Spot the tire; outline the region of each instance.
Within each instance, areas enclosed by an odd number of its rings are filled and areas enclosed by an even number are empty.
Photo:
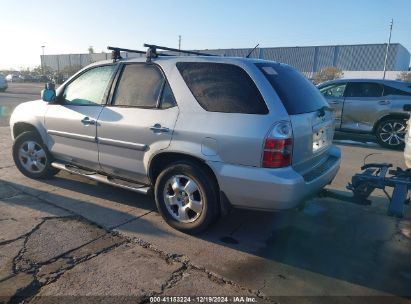
[[[53,159],[38,133],[34,131],[21,133],[14,141],[12,150],[14,162],[21,173],[30,178],[35,179],[44,179],[52,177],[60,171],[52,167],[51,164]]]
[[[379,144],[384,147],[395,150],[403,150],[405,145],[404,141],[405,133],[406,135],[407,120],[402,118],[388,118],[390,119],[385,119],[380,122],[377,127],[375,135]]]
[[[216,220],[219,214],[219,202],[218,187],[212,177],[203,169],[198,165],[193,162],[187,161],[182,161],[171,164],[162,171],[158,177],[155,184],[155,200],[159,212],[167,223],[174,228],[186,233],[195,234],[202,232]]]

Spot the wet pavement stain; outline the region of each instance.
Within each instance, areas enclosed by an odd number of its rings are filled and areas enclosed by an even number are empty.
[[[233,245],[239,244],[239,241],[234,238],[230,236],[225,236],[221,238],[220,237],[220,241],[227,244],[235,244]]]

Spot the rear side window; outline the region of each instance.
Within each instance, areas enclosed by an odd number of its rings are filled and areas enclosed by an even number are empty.
[[[407,92],[408,91],[401,90],[390,86],[384,85],[384,96],[392,95],[407,96],[411,96],[411,90]]]
[[[268,109],[257,87],[248,74],[241,68],[237,66],[229,64],[199,62],[178,62],[177,67],[187,85],[198,102],[206,111],[215,112],[252,114],[268,114]]]
[[[161,72],[155,65],[150,64],[131,64],[125,66],[121,76],[120,81],[115,94],[114,103],[117,106],[141,107],[146,108],[152,108],[156,107],[165,80]]]
[[[347,85],[347,87],[345,95],[347,97],[381,97],[383,92],[383,88],[381,84],[370,82],[352,82]]]
[[[289,115],[293,115],[312,112],[316,111],[324,107],[329,107],[325,99],[318,89],[304,76],[293,68],[275,63],[257,63],[256,66],[260,69],[279,96]]]

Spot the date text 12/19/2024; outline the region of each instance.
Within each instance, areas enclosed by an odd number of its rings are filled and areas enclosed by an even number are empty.
[[[194,303],[258,303],[257,297],[243,296],[229,296],[231,297],[225,296],[155,296],[150,298],[150,303],[189,303],[193,302]]]

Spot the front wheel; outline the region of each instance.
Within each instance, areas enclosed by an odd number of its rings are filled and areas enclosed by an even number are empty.
[[[184,161],[186,162],[177,162],[170,165],[161,172],[156,181],[155,188],[155,198],[157,207],[161,215],[169,225],[181,231],[194,234],[202,231],[208,227],[218,216],[218,192],[216,184],[213,179],[203,168],[192,162]]]
[[[54,175],[59,171],[51,166],[52,158],[41,138],[37,133],[38,132],[30,131],[21,134],[16,138],[13,144],[13,158],[16,165],[20,172],[26,176],[35,179],[39,179],[48,178]]]
[[[387,148],[392,149],[398,150],[403,149],[405,145],[404,140],[406,132],[407,124],[406,119],[396,118],[386,119],[380,122],[377,128],[376,133],[377,140],[380,145]]]

